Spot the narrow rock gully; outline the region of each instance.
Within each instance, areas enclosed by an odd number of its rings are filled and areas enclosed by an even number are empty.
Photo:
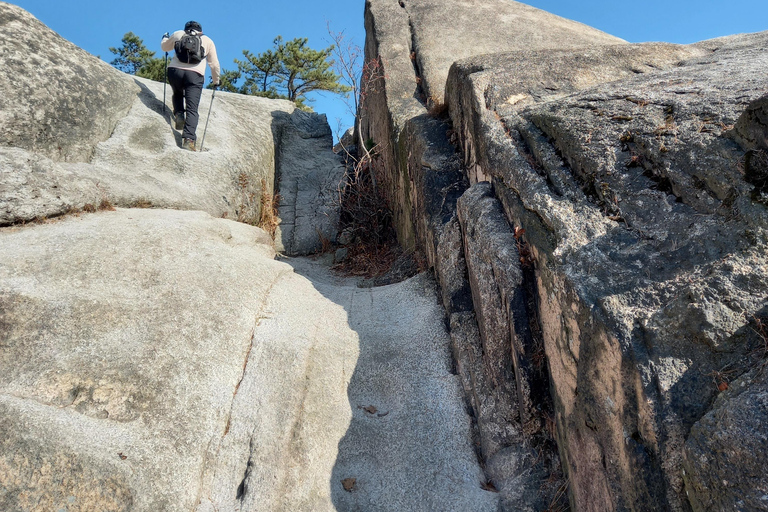
[[[278,403],[269,404],[269,397],[259,397],[257,407],[281,409],[281,427],[258,424],[251,440],[251,461],[239,492],[240,510],[437,511],[497,511],[498,494],[484,490],[484,476],[472,446],[471,421],[466,412],[459,379],[453,374],[449,340],[432,276],[425,273],[393,285],[362,289],[354,279],[338,276],[318,258],[284,258],[296,283],[291,293],[280,292],[288,287],[276,287],[267,300],[264,317],[257,327],[247,373],[258,380],[274,378],[295,384]],[[279,340],[301,338],[302,350],[282,353]],[[282,440],[267,439],[268,432],[279,432]]]

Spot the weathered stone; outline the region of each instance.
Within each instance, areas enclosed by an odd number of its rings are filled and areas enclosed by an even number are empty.
[[[470,59],[453,66],[447,96],[471,181],[490,179],[510,221],[524,229],[537,269],[539,311],[555,400],[559,447],[570,479],[574,508],[590,510],[684,510],[687,505],[681,477],[682,449],[691,427],[708,411],[718,390],[707,375],[743,358],[750,348],[743,333],[748,318],[764,307],[768,273],[764,255],[767,248],[768,218],[764,205],[752,200],[753,187],[740,172],[746,150],[733,142],[730,130],[748,106],[759,97],[768,74],[768,61],[761,51],[768,34],[757,34],[681,47],[666,45],[627,45],[566,52],[527,52]],[[574,69],[566,77],[555,69]],[[546,78],[546,89],[536,88]]]
[[[475,184],[459,199],[457,207],[458,216],[462,229],[464,248],[474,306],[483,343],[483,358],[490,378],[494,387],[511,387],[512,393],[509,398],[516,401],[521,429],[531,421],[531,387],[532,371],[530,359],[534,353],[524,294],[523,279],[520,257],[513,232],[504,216],[501,205],[493,195],[490,183]]]
[[[348,249],[345,247],[341,247],[334,252],[334,263],[340,263],[347,259],[348,253]]]
[[[532,33],[548,38],[551,25],[540,15],[509,28],[492,15],[494,30],[461,30],[482,8],[465,4],[435,5],[431,3],[370,1],[366,10],[366,59],[384,64],[383,88],[373,91],[363,109],[363,136],[382,144],[379,174],[393,205],[399,238],[405,245],[438,252],[428,259],[444,282],[436,263],[460,261],[440,251],[468,245],[454,234],[427,244],[417,206],[424,202],[416,177],[432,162],[447,162],[452,151],[429,157],[421,142],[437,140],[421,119],[428,106],[438,106],[448,66],[460,56],[474,56],[467,32],[483,41],[504,33],[491,55],[467,58],[451,68],[445,97],[453,126],[446,136],[461,149],[469,182],[490,181],[511,225],[520,229],[536,270],[536,283],[526,281],[537,296],[535,309],[544,342],[555,405],[558,444],[571,488],[571,504],[575,510],[687,510],[681,475],[682,448],[692,426],[706,414],[719,390],[708,375],[744,359],[753,346],[744,332],[747,318],[764,308],[768,274],[764,255],[768,249],[768,226],[765,197],[768,169],[762,122],[764,85],[768,77],[765,33],[728,37],[686,46],[662,44],[626,45],[607,37],[587,48],[580,38],[589,34],[574,29],[562,44],[540,44]],[[488,312],[478,298],[494,288],[498,275],[468,260],[479,324]],[[465,336],[457,336],[453,346],[471,406],[476,408],[478,384],[472,382],[467,348],[457,350]],[[455,233],[448,204],[440,233]],[[530,11],[512,2],[505,2],[514,15]],[[443,291],[443,301],[452,315],[451,302]]]
[[[768,96],[763,96],[749,105],[737,122],[733,134],[735,139],[747,152],[744,165],[745,180],[755,186],[755,191],[759,194],[768,195]]]
[[[768,437],[766,429],[768,422],[768,374],[763,367],[733,382],[727,391],[718,397],[710,412],[694,425],[685,446],[684,477],[692,506],[695,511],[716,510],[755,511],[768,509],[768,476],[765,457],[768,452]]]
[[[295,110],[291,113],[274,113],[276,137],[279,147],[277,158],[277,171],[279,178],[279,195],[278,214],[281,220],[276,238],[278,250],[291,255],[306,255],[323,249],[324,245],[335,242],[338,229],[341,191],[345,170],[340,158],[332,152],[332,133],[324,116]]]
[[[4,84],[0,96],[0,146],[17,147],[40,153],[55,161],[84,162],[90,160],[96,145],[110,136],[117,123],[129,110],[139,89],[132,79],[62,38],[20,7],[0,1],[0,52],[3,56],[3,64],[0,68],[0,83]]]
[[[0,416],[4,431],[0,461],[0,502],[5,510],[59,510],[192,510],[198,502],[202,475],[207,465],[216,464],[217,448],[225,437],[232,405],[252,343],[253,332],[269,291],[291,269],[274,261],[269,239],[261,230],[230,221],[212,219],[204,213],[145,210],[120,210],[69,218],[47,224],[0,230],[0,347]]]
[[[401,3],[378,0],[368,0],[366,4],[366,62],[380,62],[382,78],[371,85],[362,108],[361,125],[364,139],[369,139],[378,145],[377,169],[399,169],[397,173],[379,172],[390,200],[399,241],[406,249],[415,247],[413,227],[417,221],[407,202],[409,176],[407,159],[422,159],[434,169],[440,168],[411,146],[425,140],[443,147],[430,148],[431,157],[444,161],[448,139],[445,133],[450,127],[444,123],[437,128],[434,120],[427,120],[427,107],[443,101],[443,91],[450,66],[457,58],[503,51],[622,43],[619,39],[592,28],[513,1],[499,0],[478,4],[456,3],[449,4],[432,0],[416,2],[405,1]],[[439,137],[435,129],[443,129]],[[483,31],[477,27],[489,27]],[[418,125],[409,127],[410,122]]]
[[[356,147],[355,130],[353,127],[349,127],[344,133],[339,140],[339,141],[333,148],[334,153],[342,153],[347,152],[351,154],[356,154]]]
[[[217,94],[206,138],[206,151],[193,153],[179,149],[180,135],[172,130],[162,115],[162,83],[136,78],[134,82],[141,86],[141,93],[132,96],[133,106],[127,116],[120,120],[110,138],[97,145],[89,163],[60,163],[21,148],[0,147],[0,224],[9,224],[56,216],[75,210],[97,208],[102,202],[123,207],[154,207],[203,210],[214,216],[253,223],[260,220],[262,194],[272,194],[275,171],[275,152],[281,141],[273,137],[274,112],[293,111],[291,103],[224,93]],[[203,91],[203,102],[210,101],[210,91]]]
[[[413,53],[414,67],[419,78],[424,101],[430,104],[443,102],[444,90],[450,66],[456,61],[469,57],[515,50],[569,48],[624,43],[621,39],[585,25],[512,0],[486,0],[482,2],[446,2],[439,0],[403,0],[403,10],[407,13],[411,34],[410,46]]]
[[[405,248],[423,251],[441,286],[441,295],[449,316],[473,310],[461,233],[456,216],[456,200],[467,188],[467,180],[454,152],[455,134],[440,112],[445,81],[450,65],[458,57],[503,50],[530,49],[605,43],[618,44],[621,40],[587,27],[514,2],[494,2],[478,5],[431,2],[392,2],[369,0],[366,4],[366,61],[381,66],[381,78],[372,84],[363,104],[361,122],[363,137],[377,144],[376,173],[392,209],[399,241]],[[476,414],[482,414],[477,406],[481,401],[483,418],[478,417],[479,435],[483,445],[481,456],[490,457],[502,446],[509,446],[511,438],[501,433],[521,431],[518,407],[512,416],[506,414],[505,398],[510,391],[517,395],[515,385],[507,383],[499,387],[479,385],[479,380],[462,375],[466,390]],[[454,353],[463,353],[475,341],[463,335],[454,337]],[[515,474],[503,475],[499,469],[493,477],[501,485],[514,481]],[[505,348],[499,347],[507,361],[511,356],[511,343]],[[500,464],[497,468],[513,468],[514,464]],[[494,25],[491,30],[477,30],[488,24]],[[505,490],[505,498],[514,501],[513,495]],[[541,36],[550,28],[554,35]]]

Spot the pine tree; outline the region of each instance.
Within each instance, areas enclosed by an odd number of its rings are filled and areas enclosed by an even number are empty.
[[[122,39],[122,46],[118,48],[110,47],[109,50],[117,56],[110,64],[120,70],[130,74],[136,75],[139,70],[151,63],[155,54],[154,52],[146,48],[141,38],[140,38],[132,32],[127,32]]]
[[[296,103],[299,108],[311,110],[306,104],[308,93],[317,90],[322,90],[337,93],[349,92],[349,88],[338,81],[342,78],[332,70],[333,61],[329,58],[334,48],[333,46],[317,51],[308,47],[308,38],[298,38],[285,42],[280,35],[274,41],[274,48],[256,55],[244,49],[245,60],[235,60],[240,74],[245,79],[239,90],[240,93],[272,98],[287,99]]]
[[[240,89],[240,93],[261,96],[270,96],[279,97],[276,86],[277,74],[278,70],[281,68],[283,40],[279,35],[274,41],[275,49],[266,51],[257,55],[253,55],[249,50],[242,50],[246,60],[242,61],[235,59],[239,73],[245,76],[245,80]]]
[[[163,82],[165,79],[166,69],[165,71],[166,64],[164,59],[158,58],[151,58],[148,63],[143,66],[136,72],[136,76],[145,78],[156,81]]]
[[[241,92],[235,84],[240,78],[241,74],[238,70],[228,70],[222,67],[220,75],[220,83],[218,89],[223,91],[236,93]],[[213,89],[213,83],[209,83],[205,88]]]
[[[300,97],[305,97],[307,93],[316,90],[323,90],[336,93],[348,92],[349,88],[339,83],[341,77],[332,70],[333,60],[328,60],[333,50],[333,46],[317,51],[307,47],[308,40],[304,38],[297,38],[286,43],[281,50],[282,60],[282,65],[277,74],[278,79],[287,91],[288,99],[295,102]]]

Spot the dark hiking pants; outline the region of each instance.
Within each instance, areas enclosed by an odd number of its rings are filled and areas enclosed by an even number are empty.
[[[174,115],[181,113],[185,113],[185,123],[182,137],[186,139],[196,140],[196,130],[199,119],[198,109],[204,83],[204,77],[193,71],[178,68],[168,67],[168,80],[173,92],[172,99]]]

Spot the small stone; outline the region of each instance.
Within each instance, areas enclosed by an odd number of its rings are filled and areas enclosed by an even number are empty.
[[[346,248],[340,248],[335,251],[334,256],[334,263],[340,263],[344,261],[347,257],[348,255],[348,249]]]

